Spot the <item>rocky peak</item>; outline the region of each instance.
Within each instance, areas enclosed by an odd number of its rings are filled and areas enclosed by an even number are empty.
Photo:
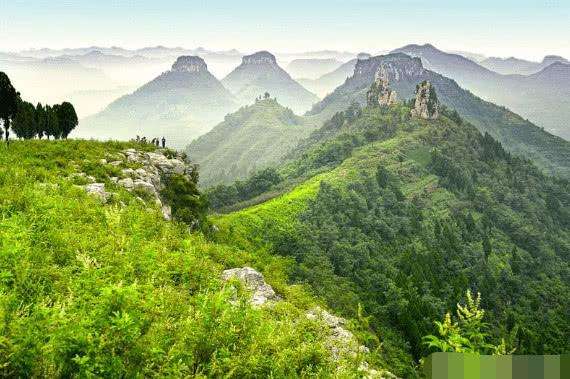
[[[274,55],[266,51],[260,51],[253,54],[246,56],[242,57],[242,64],[247,65],[257,65],[264,64],[277,65],[276,59]]]
[[[570,62],[566,59],[560,56],[554,55],[548,55],[544,57],[543,62],[542,60],[543,65],[551,65],[549,64],[560,62],[564,63],[568,63]]]
[[[366,60],[358,60],[355,67],[354,75],[369,78],[369,84],[375,77],[381,65],[384,66],[385,75],[391,84],[392,83],[405,79],[412,80],[421,76],[425,70],[420,59],[421,58],[414,58],[402,53],[396,53],[380,56],[372,57]]]
[[[439,116],[439,102],[436,94],[435,89],[431,83],[427,81],[424,81],[416,86],[416,97],[414,107],[411,112],[412,116],[421,118],[426,119],[437,119]]]
[[[371,54],[362,52],[357,55],[357,60],[366,60],[371,58]]]
[[[387,106],[394,105],[397,101],[397,93],[389,88],[389,81],[388,68],[385,64],[381,64],[377,71],[375,75],[375,80],[367,94],[367,102],[369,106]]]
[[[203,59],[197,56],[180,56],[172,66],[172,71],[181,72],[200,72],[207,71],[207,65]]]

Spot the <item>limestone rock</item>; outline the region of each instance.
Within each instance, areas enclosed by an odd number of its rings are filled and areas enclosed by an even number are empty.
[[[262,274],[251,267],[244,267],[242,268],[236,268],[223,271],[222,276],[222,280],[227,281],[235,278],[244,284],[246,288],[252,291],[252,296],[251,303],[256,306],[260,306],[265,304],[270,301],[277,301],[281,299],[274,291],[272,287],[266,283]]]
[[[132,178],[128,177],[127,178],[121,179],[118,182],[118,184],[128,190],[132,190],[134,187],[134,183]]]
[[[367,102],[369,106],[389,106],[393,105],[397,103],[397,93],[389,88],[389,76],[387,68],[383,63],[378,69],[375,75],[375,80],[367,94]]]
[[[306,312],[306,318],[320,321],[329,328],[328,347],[334,360],[339,360],[343,357],[350,356],[355,356],[359,353],[367,353],[370,351],[364,346],[360,345],[355,337],[346,327],[346,319],[335,316],[320,307],[316,307]],[[275,294],[273,288],[265,282],[263,275],[251,267],[244,267],[242,268],[236,268],[223,271],[221,278],[225,281],[236,279],[243,283],[252,293],[251,303],[255,306],[259,306],[266,305],[281,300],[279,296]],[[379,371],[371,367],[365,360],[360,365],[359,369],[363,378],[397,378],[387,371]]]
[[[106,191],[104,183],[91,183],[84,186],[83,187],[87,193],[92,195],[98,198],[104,203],[108,202],[111,197],[112,197],[112,193]]]
[[[416,86],[416,97],[414,107],[411,112],[412,116],[431,120],[439,118],[439,102],[436,94],[435,89],[431,83],[427,81],[424,81]]]
[[[172,220],[172,210],[170,206],[165,204],[162,204],[161,209],[161,211],[165,220]]]
[[[161,211],[166,220],[172,220],[172,211],[169,205],[163,204],[160,193],[164,186],[162,180],[163,176],[176,175],[192,175],[196,167],[186,163],[184,154],[178,153],[171,153],[166,150],[156,150],[156,152],[143,152],[132,148],[112,155],[107,155],[107,159],[103,159],[98,162],[101,164],[109,164],[115,166],[119,166],[126,162],[133,163],[142,166],[135,169],[129,168],[122,169],[120,177],[113,176],[109,178],[110,182],[122,187],[129,191],[137,191],[145,193],[155,200],[156,205]],[[80,178],[84,182],[90,182],[89,184],[80,186],[89,193],[95,195],[104,202],[108,201],[113,194],[106,191],[104,183],[95,183],[95,178],[87,175],[82,173],[74,173],[70,175],[70,179]]]

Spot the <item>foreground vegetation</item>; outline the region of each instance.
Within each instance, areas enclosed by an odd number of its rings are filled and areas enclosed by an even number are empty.
[[[314,294],[325,299],[334,310],[348,317],[365,318],[378,338],[366,341],[392,371],[404,376],[416,376],[414,363],[438,346],[425,344],[424,336],[437,334],[433,322],[462,304],[467,290],[482,294],[481,307],[487,310],[485,322],[489,324],[487,345],[500,347],[497,351],[514,351],[519,354],[556,354],[568,352],[570,299],[570,185],[568,181],[546,176],[528,161],[511,156],[488,134],[483,135],[453,112],[444,109],[440,120],[428,121],[411,118],[408,106],[401,105],[390,108],[366,108],[361,111],[340,114],[312,137],[298,153],[299,158],[278,169],[281,181],[267,190],[307,177],[280,196],[261,204],[217,217],[215,221],[221,229],[219,240],[237,243],[251,251],[258,249],[293,258],[297,263],[291,279],[310,285]]]
[[[19,377],[127,377],[144,376],[179,377],[191,376],[232,377],[355,376],[359,359],[335,361],[325,346],[326,327],[305,317],[305,309],[316,305],[301,287],[286,285],[290,261],[210,242],[201,234],[189,234],[187,224],[165,221],[155,205],[145,203],[112,183],[108,177],[117,175],[120,168],[99,162],[127,148],[154,149],[149,145],[76,141],[33,141],[15,141],[10,146],[0,145],[0,270],[0,376]],[[251,308],[245,292],[223,283],[219,278],[223,268],[257,266],[284,299],[273,307]],[[76,185],[84,183],[82,177],[73,175],[82,172],[92,176],[118,194],[105,206]]]

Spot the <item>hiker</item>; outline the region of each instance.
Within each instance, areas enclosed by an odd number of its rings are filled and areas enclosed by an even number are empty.
[[[165,144],[166,140],[164,136],[162,138],[162,148],[165,148]]]

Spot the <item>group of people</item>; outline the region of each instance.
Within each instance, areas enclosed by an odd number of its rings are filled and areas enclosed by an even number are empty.
[[[143,136],[142,138],[138,135],[137,134],[135,141],[139,143],[149,143],[155,145],[158,147],[160,147],[160,143],[164,149],[166,145],[166,141],[165,137],[160,138],[162,139],[157,138],[153,138],[153,139],[149,141],[147,138],[148,137]]]

